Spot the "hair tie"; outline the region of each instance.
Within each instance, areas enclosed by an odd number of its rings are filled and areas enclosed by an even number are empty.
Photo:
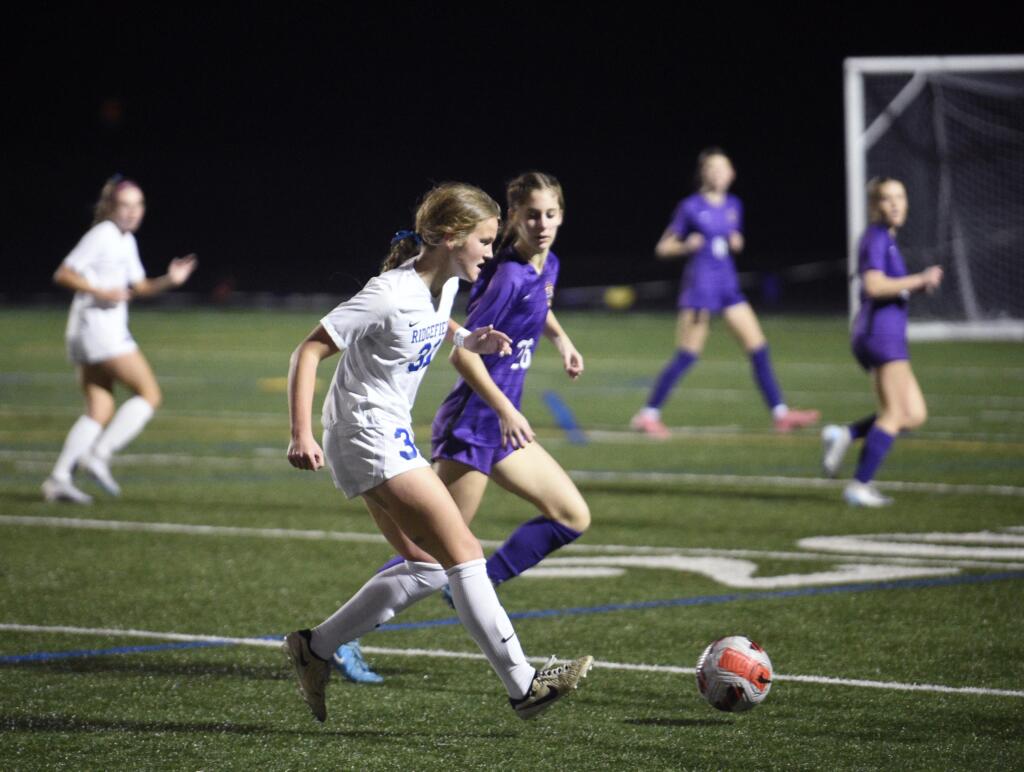
[[[422,245],[423,241],[420,235],[414,231],[408,230],[403,230],[396,232],[390,243],[391,246],[395,246],[399,242],[408,238],[413,238],[417,246]]]

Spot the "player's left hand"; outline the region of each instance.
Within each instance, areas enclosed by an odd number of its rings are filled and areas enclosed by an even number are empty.
[[[172,259],[168,267],[167,275],[173,286],[177,287],[185,283],[198,266],[198,260],[196,254],[192,253],[184,257]]]
[[[502,357],[510,355],[512,351],[511,347],[512,339],[504,333],[494,329],[493,325],[488,325],[476,329],[466,338],[463,347],[467,350],[477,354],[497,354]]]
[[[584,370],[584,364],[582,355],[571,345],[562,352],[563,364],[565,371],[570,378],[574,380],[582,374]]]
[[[743,235],[736,230],[729,234],[728,240],[730,250],[733,254],[737,254],[743,251],[745,243]]]
[[[514,408],[510,407],[508,412],[498,414],[502,440],[502,448],[511,447],[517,450],[534,441],[535,435],[528,421],[523,414]]]

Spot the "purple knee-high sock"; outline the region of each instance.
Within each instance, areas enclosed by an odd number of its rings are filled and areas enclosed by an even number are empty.
[[[545,556],[578,538],[581,533],[541,515],[519,526],[498,550],[487,559],[487,573],[493,584],[497,585],[518,575],[541,561]]]
[[[851,439],[860,439],[866,436],[873,426],[876,419],[876,414],[872,414],[848,425],[848,429],[850,433]]]
[[[895,438],[876,425],[871,428],[868,432],[861,451],[854,477],[862,483],[869,483],[874,477],[879,467],[892,446]]]
[[[697,360],[698,356],[694,353],[683,349],[679,349],[660,374],[647,402],[647,408],[659,408],[665,402],[676,383]]]
[[[749,354],[755,380],[769,409],[773,409],[779,405],[784,404],[781,392],[776,380],[770,359],[769,348],[767,344]]]

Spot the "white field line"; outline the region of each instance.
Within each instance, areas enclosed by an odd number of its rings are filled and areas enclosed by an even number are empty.
[[[562,548],[561,553],[585,553],[601,555],[649,555],[767,559],[783,561],[808,561],[834,563],[870,563],[874,564],[1007,570],[1024,570],[1024,564],[997,560],[951,559],[925,559],[895,555],[880,556],[871,554],[837,554],[833,552],[795,552],[765,550],[657,547],[638,545],[608,545],[575,543]],[[386,543],[382,535],[369,533],[203,525],[197,524],[28,516],[0,515],[0,526],[16,526],[208,536],[230,536],[277,539],[321,540],[364,543]],[[496,548],[503,543],[497,540],[479,540],[483,547]],[[914,546],[907,546],[907,552],[913,551]],[[896,546],[888,545],[891,551]]]
[[[220,420],[250,423],[255,422],[287,425],[289,417],[283,412],[259,412],[220,410],[202,410],[196,409],[182,410],[170,408],[161,410],[160,415],[164,417]],[[0,404],[0,417],[52,416],[57,415],[78,416],[82,411],[80,405],[23,407],[9,404]]]
[[[647,484],[660,484],[730,485],[740,487],[765,487],[839,489],[848,481],[816,478],[758,475],[734,475],[676,472],[592,470],[567,470],[573,479],[582,482],[641,482]],[[249,457],[195,456],[184,454],[126,454],[115,457],[114,464],[128,466],[175,466],[235,469],[247,469],[257,465],[272,465],[288,471],[282,458],[274,458],[264,451]],[[902,481],[886,481],[876,483],[881,489],[949,495],[977,495],[1024,496],[1024,487],[1005,485],[956,484]],[[56,454],[49,452],[0,449],[0,459],[33,464],[52,464]]]
[[[658,555],[669,556],[743,558],[801,562],[854,563],[998,570],[1024,570],[1024,564],[999,560],[955,559],[927,559],[893,554],[882,556],[874,554],[838,554],[830,550],[819,552],[806,551],[798,552],[764,550],[660,547],[637,545],[590,544],[577,542],[562,548],[561,553],[586,553],[600,555]],[[382,535],[369,533],[203,525],[194,524],[29,516],[0,515],[0,526],[16,526],[208,536],[228,536],[279,539],[324,540],[363,543],[386,543]],[[497,549],[503,542],[496,540],[480,540],[481,546]],[[899,550],[898,546],[888,544],[889,553]],[[906,546],[905,552],[913,552],[916,546]],[[550,558],[557,562],[562,558]]]
[[[0,623],[0,631],[108,637],[123,637],[188,642],[210,642],[268,648],[274,648],[280,645],[279,641],[257,638],[231,637],[110,628],[89,628],[65,626],[47,626]],[[955,687],[943,685],[878,681],[809,675],[787,675],[775,673],[774,680],[834,686],[859,687],[903,691],[1024,698],[1024,690],[1010,690],[975,687]],[[365,652],[378,655],[457,659],[483,661],[485,656],[478,652],[459,652],[447,650],[411,648],[405,649],[386,647],[362,646]],[[601,669],[681,675],[693,675],[694,668],[677,666],[614,662],[597,660],[594,667]],[[531,662],[544,663],[546,658],[529,658]]]
[[[569,474],[575,480],[581,482],[631,482],[677,484],[721,484],[742,487],[769,487],[835,489],[845,486],[847,481],[815,478],[755,475],[736,475],[670,472],[570,470]],[[976,495],[981,494],[1007,496],[1024,496],[1024,487],[1003,485],[954,484],[899,481],[876,482],[879,488],[895,491],[906,491],[945,494]]]

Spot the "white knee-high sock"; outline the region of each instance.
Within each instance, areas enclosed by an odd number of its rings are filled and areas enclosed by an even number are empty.
[[[521,699],[529,690],[536,671],[526,660],[522,647],[507,614],[498,599],[486,569],[486,561],[482,558],[454,566],[447,573],[454,603],[460,620],[484,654],[495,671],[503,682],[510,696],[515,699]]]
[[[329,659],[339,645],[353,640],[383,624],[417,601],[439,590],[447,581],[447,576],[440,564],[406,561],[373,576],[351,599],[326,620],[312,630],[311,647],[314,653],[324,659]]]
[[[125,446],[139,434],[154,414],[154,409],[146,400],[139,396],[135,396],[123,403],[92,448],[92,452],[97,456],[105,460],[109,459],[111,455]]]
[[[52,472],[54,478],[66,481],[70,480],[73,467],[77,461],[93,444],[102,431],[102,425],[88,416],[83,415],[78,418],[69,431],[60,454]]]

